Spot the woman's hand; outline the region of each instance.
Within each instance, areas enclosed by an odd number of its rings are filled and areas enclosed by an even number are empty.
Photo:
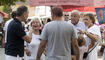
[[[25,48],[26,54],[27,56],[31,56],[31,53],[27,47],[26,50]]]

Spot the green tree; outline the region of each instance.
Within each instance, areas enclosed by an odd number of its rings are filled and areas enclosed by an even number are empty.
[[[27,0],[0,0],[0,6],[4,6],[3,11],[3,12],[8,13],[9,13],[13,10],[11,10],[11,5],[15,5],[15,2],[25,2]]]
[[[0,0],[0,5],[9,5],[10,6],[15,4],[15,2],[20,2],[18,1],[25,2],[27,0]]]
[[[0,6],[2,6],[1,12],[2,11],[10,15],[11,10],[12,12],[11,5],[15,5],[16,2],[24,2],[28,0],[0,0]],[[4,19],[4,22],[8,20],[9,19]]]

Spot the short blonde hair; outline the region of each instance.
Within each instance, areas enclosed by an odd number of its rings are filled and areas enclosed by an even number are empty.
[[[30,26],[32,26],[32,23],[36,20],[38,20],[40,24],[41,27],[41,23],[38,18],[34,18],[31,22]]]

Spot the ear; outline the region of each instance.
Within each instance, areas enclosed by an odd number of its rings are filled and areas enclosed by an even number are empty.
[[[80,15],[77,16],[80,18]]]
[[[92,20],[90,20],[92,24],[93,24]]]

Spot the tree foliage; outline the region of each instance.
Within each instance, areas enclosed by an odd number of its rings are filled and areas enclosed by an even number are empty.
[[[25,2],[27,0],[0,0],[0,6],[4,6],[3,11],[3,12],[8,13],[9,13],[13,10],[11,10],[11,5],[15,5],[15,2]]]
[[[15,5],[15,2],[25,2],[27,0],[0,0],[0,6],[3,6],[2,8],[3,12],[4,12],[10,15],[10,13],[12,10],[11,9],[11,5]],[[5,18],[4,21],[5,22],[10,18]],[[2,7],[0,7],[0,8],[1,8]]]
[[[10,6],[15,4],[15,2],[20,2],[18,1],[25,2],[27,0],[0,0],[0,5],[9,5]]]

